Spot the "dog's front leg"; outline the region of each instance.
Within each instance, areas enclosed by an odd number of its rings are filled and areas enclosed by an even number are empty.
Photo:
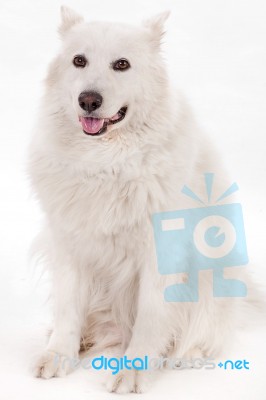
[[[162,280],[156,268],[156,264],[154,262],[153,265],[148,266],[143,270],[140,278],[140,282],[137,315],[134,326],[131,340],[125,354],[128,359],[143,358],[147,355],[149,359],[161,357],[166,351],[171,340],[172,324],[171,313],[172,307],[164,300]],[[107,383],[107,389],[111,392],[124,393],[133,392],[140,393],[146,391],[152,381],[152,375],[151,371],[142,371],[124,369],[116,375],[112,375]]]
[[[54,327],[47,346],[44,352],[41,356],[36,364],[34,372],[36,376],[48,379],[55,376],[63,376],[75,367],[73,364],[77,361],[80,345],[81,328],[83,319],[82,301],[84,305],[84,299],[82,299],[82,289],[79,271],[70,265],[56,266],[53,272],[54,312]]]

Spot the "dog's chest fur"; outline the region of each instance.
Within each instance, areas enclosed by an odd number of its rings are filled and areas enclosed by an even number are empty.
[[[51,162],[46,156],[38,159],[32,168],[33,182],[39,196],[43,208],[48,217],[49,223],[59,234],[63,235],[73,249],[81,248],[87,249],[91,259],[96,251],[98,244],[102,249],[104,242],[109,250],[119,247],[134,251],[137,246],[144,246],[151,234],[151,214],[158,205],[158,200],[163,201],[165,194],[163,185],[160,185],[157,175],[150,172],[148,167],[142,170],[137,171],[135,176],[127,180],[124,172],[103,171],[96,175],[91,176],[84,171],[69,169],[63,164]]]

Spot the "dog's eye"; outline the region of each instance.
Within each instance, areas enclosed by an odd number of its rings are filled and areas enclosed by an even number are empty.
[[[77,67],[84,68],[86,66],[87,62],[86,58],[82,55],[78,55],[74,57],[73,62],[74,66]]]
[[[124,71],[130,68],[130,64],[129,61],[123,58],[118,60],[113,63],[113,69],[116,71]]]

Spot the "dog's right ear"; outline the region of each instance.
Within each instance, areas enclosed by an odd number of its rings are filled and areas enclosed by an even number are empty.
[[[160,13],[149,19],[143,22],[144,27],[148,28],[151,34],[152,43],[154,44],[155,48],[156,48],[160,47],[161,41],[165,33],[164,25],[170,14],[170,11],[166,11],[161,13]]]
[[[70,8],[65,6],[61,6],[61,23],[58,29],[59,34],[62,36],[73,26],[79,23],[84,21],[83,17]]]

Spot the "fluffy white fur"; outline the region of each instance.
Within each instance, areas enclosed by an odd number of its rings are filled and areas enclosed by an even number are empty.
[[[62,40],[62,50],[51,64],[46,81],[46,88],[30,152],[30,174],[34,190],[46,215],[47,225],[38,241],[50,264],[54,287],[54,327],[46,349],[36,365],[36,375],[46,378],[63,375],[66,371],[52,363],[55,354],[76,357],[82,344],[100,349],[119,345],[119,351],[131,357],[170,355],[185,357],[201,354],[211,356],[218,352],[228,337],[236,311],[237,300],[214,299],[212,295],[212,274],[207,272],[200,274],[200,301],[196,303],[166,303],[163,296],[164,288],[175,281],[185,279],[185,275],[165,277],[159,274],[156,259],[151,216],[155,212],[197,207],[193,201],[179,194],[184,183],[204,198],[203,172],[215,172],[220,186],[215,188],[219,195],[228,187],[221,175],[217,157],[201,132],[184,100],[170,85],[160,51],[160,45],[167,13],[155,17],[138,27],[104,22],[85,23],[81,17],[71,10],[62,7],[62,21],[59,30]],[[111,117],[124,105],[128,106],[126,119],[109,127],[107,133],[98,137],[87,136],[83,132],[78,117],[81,113],[77,97],[83,90],[96,90],[102,94],[104,101],[100,111],[104,117]],[[119,375],[111,376],[107,386],[108,390],[123,393],[134,391],[141,392],[146,390],[149,374],[123,370]],[[125,56],[131,63],[131,69],[124,72],[117,72],[110,68],[110,62]],[[74,68],[72,60],[76,54],[85,54],[90,64],[84,69]]]

